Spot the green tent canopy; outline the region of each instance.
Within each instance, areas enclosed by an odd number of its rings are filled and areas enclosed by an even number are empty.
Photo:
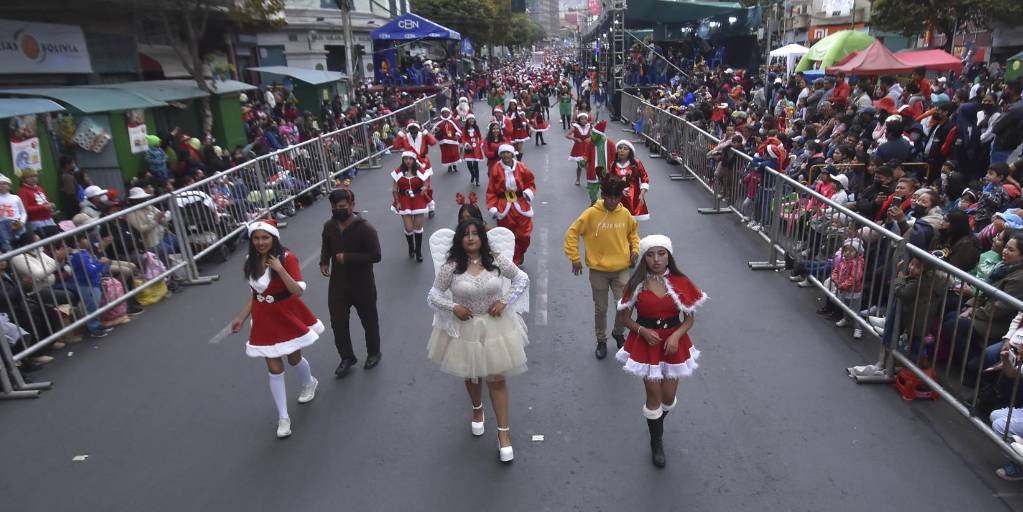
[[[1007,60],[1005,74],[1005,80],[1014,80],[1023,77],[1023,51],[1014,55]]]
[[[812,46],[796,67],[795,72],[807,71],[813,68],[813,62],[820,62],[819,69],[825,69],[839,61],[853,52],[863,50],[871,46],[876,39],[865,32],[852,30],[843,30],[825,37]]]

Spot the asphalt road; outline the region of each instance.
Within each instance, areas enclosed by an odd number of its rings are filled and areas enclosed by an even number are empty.
[[[708,196],[696,184],[668,180],[677,169],[639,152],[652,176],[651,218],[640,231],[671,235],[681,267],[711,296],[691,334],[703,354],[698,372],[680,385],[679,408],[665,422],[668,467],[660,471],[650,464],[641,382],[621,371],[613,359],[594,360],[588,280],[573,276],[561,250],[564,230],[588,203],[584,187],[576,187],[563,131],[554,122],[543,148],[526,144],[525,162],[537,173],[536,226],[524,267],[532,279],[529,372],[509,381],[514,465],[498,464],[493,415],[488,411],[487,435],[477,439],[469,434],[470,405],[460,381],[439,372],[425,357],[432,316],[424,300],[433,278],[432,264],[408,261],[399,219],[389,211],[389,173],[398,157],[387,157],[384,169],[364,172],[356,179],[357,206],[380,233],[385,258],[376,268],[382,318],[383,362],[371,372],[358,368],[342,381],[331,376],[338,359],[329,333],[305,352],[322,384],[315,402],[300,407],[293,402],[299,387],[293,371],[287,375],[294,435],[283,442],[274,438],[276,419],[263,362],[244,356],[244,335],[225,336],[226,327],[249,295],[241,273],[241,255],[207,271],[221,274],[218,283],[188,288],[102,340],[69,345],[39,377],[57,383],[39,399],[1,403],[0,502],[4,511],[402,510],[501,511],[735,510],[804,511],[921,510],[1023,510],[1018,486],[998,480],[992,472],[1004,459],[940,402],[905,403],[891,386],[857,386],[845,376],[843,368],[873,359],[876,343],[853,338],[815,315],[816,294],[793,287],[779,273],[750,273],[745,262],[764,258],[766,247],[731,216],[700,217],[695,208],[708,205]],[[327,322],[326,284],[316,268],[320,227],[330,208],[322,201],[293,217],[282,234],[286,245],[299,255],[309,287],[302,299]],[[437,215],[426,232],[455,224],[455,191],[469,192],[467,170],[449,176],[437,165]],[[353,318],[357,355],[366,358],[359,323]],[[612,138],[635,137],[613,124]]]

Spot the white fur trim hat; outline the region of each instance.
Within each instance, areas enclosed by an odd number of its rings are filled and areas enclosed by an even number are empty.
[[[401,156],[403,157],[401,158],[410,157],[418,160],[418,156],[415,152],[411,151],[403,151]]]
[[[576,118],[578,119],[581,118],[588,119],[588,114],[584,112],[580,112],[582,113],[577,114]]]
[[[451,112],[451,109],[448,107],[443,107],[441,110],[441,112]]]
[[[653,235],[648,235],[640,240],[639,249],[640,258],[644,256],[648,250],[654,247],[663,247],[671,254],[673,254],[672,242],[671,242],[670,238],[664,235],[655,234]]]
[[[634,146],[630,141],[626,140],[620,140],[616,145],[616,149],[619,147],[624,146],[628,147],[632,152],[634,156],[635,154],[635,150]]]
[[[473,118],[471,119],[476,119],[476,116],[472,113],[471,112],[466,115],[466,119]]]
[[[274,220],[270,219],[260,219],[248,225],[248,233],[251,238],[252,233],[258,230],[265,231],[276,238],[280,239],[279,231]]]
[[[421,129],[421,127],[418,122],[414,120],[410,120],[410,121],[406,126],[406,128],[416,127],[417,129]]]
[[[499,156],[500,154],[505,152],[509,152],[513,154],[515,153],[515,150],[513,146],[509,144],[503,144],[499,146],[498,152]]]

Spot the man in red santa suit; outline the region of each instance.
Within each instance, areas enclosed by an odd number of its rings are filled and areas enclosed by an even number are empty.
[[[447,173],[454,173],[458,172],[457,165],[461,160],[460,141],[462,130],[458,123],[454,118],[451,111],[447,106],[441,109],[440,117],[434,129],[435,133],[440,145],[442,165],[447,166]]]
[[[535,179],[533,174],[525,164],[515,158],[515,150],[510,144],[504,144],[499,149],[500,160],[490,169],[486,197],[486,201],[489,212],[497,221],[497,226],[511,230],[515,236],[515,249],[513,262],[521,266],[525,252],[529,246],[533,224],[532,220],[533,214],[531,204],[535,194]]]
[[[408,122],[405,131],[399,131],[393,143],[393,149],[400,151],[410,151],[416,153],[423,173],[427,173],[432,172],[432,165],[429,159],[429,147],[437,144],[436,138],[431,134],[422,131],[420,125],[413,119]],[[430,200],[428,208],[428,214],[429,218],[433,218],[435,214],[435,202],[432,196],[432,181],[428,186],[430,193]]]
[[[597,200],[601,181],[608,172],[608,168],[614,164],[616,156],[616,145],[611,139],[606,137],[607,120],[599,122],[589,130],[591,143],[586,146],[586,154],[584,159],[586,166],[586,179],[588,195],[593,205]],[[596,144],[601,138],[605,139],[603,148],[598,148]]]

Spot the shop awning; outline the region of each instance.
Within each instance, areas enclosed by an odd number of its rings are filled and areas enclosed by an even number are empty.
[[[625,20],[628,27],[644,27],[659,23],[675,23],[699,20],[704,18],[726,14],[743,9],[742,5],[737,2],[720,2],[709,0],[630,0],[627,5]]]
[[[48,99],[24,98],[0,98],[0,119],[3,119],[20,116],[61,111],[65,110],[62,106]]]
[[[251,67],[247,70],[276,75],[290,77],[311,84],[315,85],[345,80],[345,74],[338,72],[283,66],[264,66],[262,67]]]
[[[79,112],[87,114],[145,108],[164,107],[166,103],[151,98],[131,91],[97,86],[70,86],[68,87],[49,87],[0,89],[0,96],[24,96],[50,99],[71,107]]]
[[[146,96],[155,100],[166,102],[186,100],[208,96],[209,94],[200,88],[195,80],[166,80],[127,82],[123,83],[98,85],[93,87],[109,88],[123,90]],[[257,88],[255,86],[242,82],[232,80],[222,81],[211,81],[210,86],[214,89],[216,94],[228,94]]]
[[[940,49],[920,49],[918,50],[907,50],[895,53],[895,56],[900,60],[915,67],[924,67],[929,70],[936,71],[952,71],[956,73],[961,73],[962,69],[962,60]]]
[[[372,40],[403,40],[426,39],[442,39],[461,40],[461,35],[457,32],[413,13],[409,12],[395,18],[383,26],[372,31],[370,35]]]

